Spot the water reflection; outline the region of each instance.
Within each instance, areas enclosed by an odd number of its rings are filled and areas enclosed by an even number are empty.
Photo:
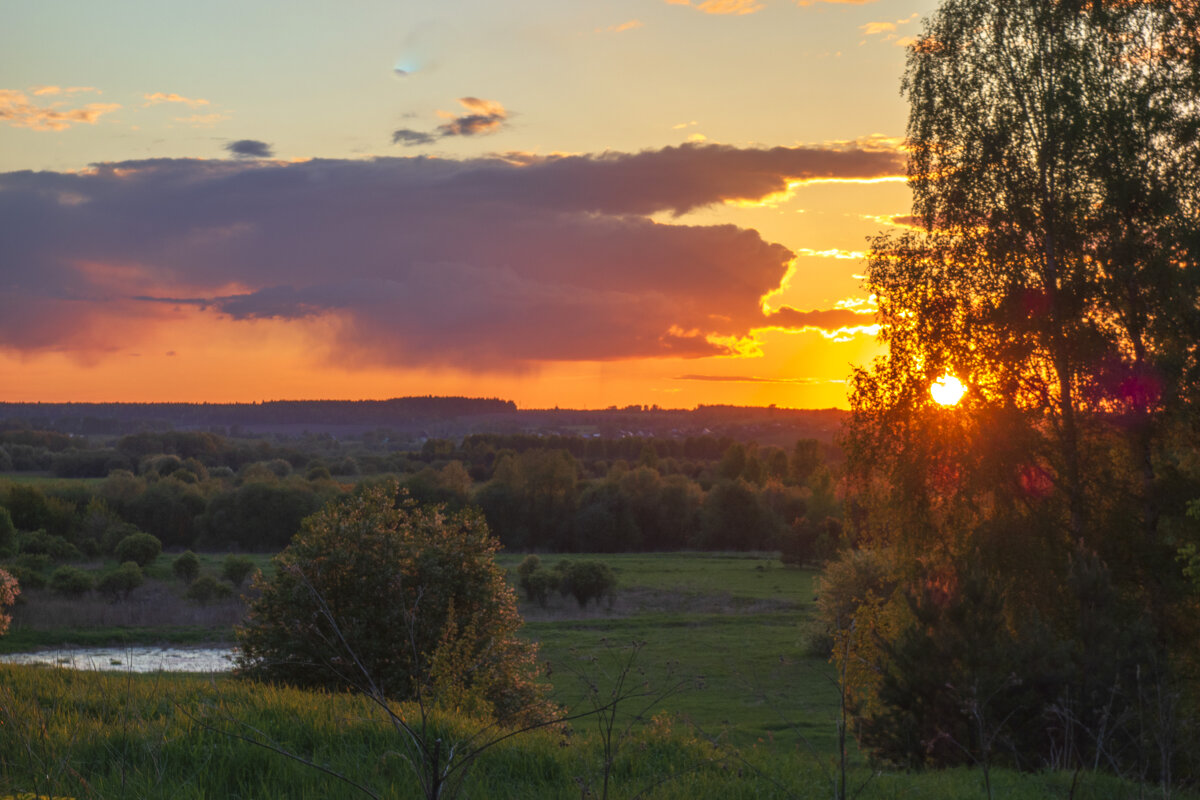
[[[115,670],[142,673],[159,671],[176,672],[224,672],[232,669],[233,647],[206,648],[138,647],[88,648],[68,648],[35,652],[0,655],[0,663],[57,665],[67,668],[87,670]]]

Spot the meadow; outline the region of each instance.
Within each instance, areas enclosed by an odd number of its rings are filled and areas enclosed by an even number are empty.
[[[594,685],[602,699],[622,680],[630,692],[610,724],[598,715],[508,739],[478,754],[463,785],[464,797],[543,798],[603,796],[606,771],[609,797],[698,798],[836,798],[838,696],[833,668],[810,647],[815,572],[783,566],[772,554],[598,555],[616,569],[621,585],[611,605],[580,609],[573,600],[553,599],[547,608],[522,603],[526,635],[539,642],[557,701],[573,711],[587,711],[595,701],[586,688]],[[89,673],[50,668],[0,666],[0,797],[31,792],[56,797],[202,797],[289,798],[370,795],[329,774],[333,771],[383,797],[420,797],[405,740],[364,697],[259,686],[224,675]],[[981,771],[964,769],[910,774],[872,768],[850,742],[847,796],[866,798],[988,797]],[[18,628],[0,642],[8,652],[33,645],[229,641],[229,626]],[[991,796],[1014,798],[1111,798],[1148,796],[1151,787],[1119,782],[1099,773],[1019,773],[996,770],[991,775]],[[482,723],[444,710],[432,720],[435,737],[460,744],[460,755],[496,733]],[[246,739],[252,739],[314,762],[306,765]],[[511,570],[522,557],[505,553],[499,561]],[[412,705],[396,707],[410,720],[420,717]]]

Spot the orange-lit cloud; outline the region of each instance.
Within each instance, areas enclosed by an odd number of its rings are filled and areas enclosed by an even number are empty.
[[[595,33],[619,33],[628,31],[643,27],[643,23],[637,19],[632,19],[625,22],[604,28],[599,28],[595,29]]]
[[[207,99],[195,98],[190,98],[174,93],[154,92],[156,93],[147,93],[143,95],[145,102],[144,107],[155,105],[162,103],[174,103],[183,104],[193,108],[209,105],[210,103]]]
[[[203,316],[237,328],[265,321],[308,328],[319,325],[341,364],[519,372],[539,363],[759,355],[755,331],[763,327],[845,329],[853,310],[803,312],[783,307],[766,317],[761,298],[781,284],[796,254],[738,226],[656,222],[653,217],[776,192],[797,176],[871,176],[896,170],[897,154],[813,148],[741,149],[718,145],[684,145],[634,153],[460,160],[416,158],[306,161],[163,159],[98,165],[86,173],[22,172],[0,174],[0,240],[5,242],[5,282],[0,288],[0,349],[18,353],[87,352],[93,356],[138,345],[144,331],[176,316]]]
[[[869,22],[859,27],[864,36],[879,36],[885,42],[891,41],[897,46],[906,46],[913,41],[913,37],[901,37],[899,33],[900,28],[915,21],[920,17],[919,13],[914,13],[908,17],[893,21],[877,21]]]
[[[764,5],[756,0],[701,0],[697,2],[690,0],[664,0],[669,4],[690,6],[707,14],[722,15],[741,15],[752,14],[762,9]]]
[[[215,112],[208,114],[195,114],[185,117],[172,117],[173,121],[190,125],[194,127],[210,127],[220,122],[222,122],[230,118],[230,114],[219,112]]]
[[[68,95],[80,93],[103,93],[95,87],[62,87],[54,85],[33,86],[30,91],[33,95],[40,96],[66,94]]]
[[[876,2],[876,0],[795,0],[797,5],[803,7],[811,6],[820,3],[836,4],[855,5],[864,5]]]
[[[42,107],[31,102],[24,92],[13,90],[0,90],[0,120],[4,120],[14,127],[23,127],[45,131],[60,131],[65,130],[75,124],[95,124],[102,115],[118,110],[122,106],[112,103],[90,103],[81,107],[72,109],[62,109],[63,101],[56,101]],[[34,93],[55,94],[52,90],[59,87],[39,87]]]
[[[725,382],[748,383],[769,383],[809,385],[825,383],[835,383],[840,384],[845,383],[844,379],[787,378],[732,375],[685,374],[676,377],[675,380],[686,381]]]
[[[861,335],[874,336],[878,334],[879,326],[875,321],[877,310],[873,298],[852,298],[836,302],[835,308],[803,311],[786,305],[767,313],[769,322],[775,329],[791,332],[816,332],[826,339],[845,342]]]

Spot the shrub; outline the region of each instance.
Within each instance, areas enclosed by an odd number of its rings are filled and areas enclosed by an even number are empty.
[[[541,569],[541,559],[536,555],[531,554],[526,557],[517,568],[518,581],[528,600],[535,602],[542,607],[546,607],[550,594],[559,588],[561,577],[561,573],[557,571]]]
[[[131,592],[143,584],[144,578],[141,568],[134,561],[127,561],[117,568],[103,575],[97,583],[96,588],[99,592],[114,603],[119,599],[127,599]]]
[[[117,544],[114,553],[120,562],[133,561],[141,567],[145,567],[154,561],[161,553],[162,547],[160,540],[153,535],[139,532],[126,537]]]
[[[364,488],[306,518],[290,545],[273,560],[273,574],[254,583],[262,592],[252,605],[245,626],[236,630],[240,651],[237,668],[241,675],[299,685],[338,688],[361,686],[368,675],[379,691],[394,699],[427,698],[451,706],[468,697],[477,710],[481,700],[502,722],[517,723],[545,719],[550,712],[534,679],[536,646],[517,637],[520,621],[513,592],[493,558],[498,546],[478,511],[447,514],[439,507],[417,507],[404,496],[396,508],[397,484],[393,481]]]
[[[177,557],[172,563],[172,570],[175,576],[181,580],[186,584],[190,584],[198,578],[200,571],[200,563],[199,559],[195,553],[189,550]]]
[[[229,597],[232,593],[231,588],[210,575],[203,575],[191,583],[186,593],[186,598],[201,605],[207,605]]]
[[[128,537],[142,532],[137,526],[131,523],[119,520],[112,520],[106,526],[101,536],[100,549],[102,553],[114,554],[118,544]]]
[[[63,566],[55,570],[50,579],[49,586],[54,593],[70,597],[80,597],[93,589],[93,577],[87,572],[79,568],[68,566]]]
[[[20,550],[22,554],[45,555],[54,561],[60,562],[81,560],[83,556],[81,551],[61,536],[49,534],[44,530],[37,530],[23,537],[20,546]]]
[[[21,561],[23,557],[19,557],[4,565],[3,569],[13,576],[21,586],[27,589],[44,589],[48,581],[42,570],[31,568]],[[51,563],[47,557],[47,564]]]
[[[0,636],[6,633],[11,622],[11,616],[5,613],[8,609],[12,607],[20,593],[20,588],[18,580],[4,569],[0,569]]]
[[[235,587],[240,588],[246,579],[257,569],[252,559],[246,556],[230,554],[222,562],[221,577],[231,582]]]
[[[615,573],[609,565],[596,560],[571,561],[564,569],[558,590],[564,595],[569,595],[575,598],[581,609],[589,602],[594,600],[598,603],[603,597],[611,601],[614,594],[617,581]]]

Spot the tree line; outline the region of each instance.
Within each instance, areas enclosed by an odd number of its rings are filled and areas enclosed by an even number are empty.
[[[608,441],[580,437],[470,436],[459,442],[431,439],[423,449],[381,457],[383,469],[362,475],[366,462],[262,442],[251,446],[206,433],[145,433],[121,438],[112,447],[90,450],[59,448],[71,438],[25,432],[5,438],[3,447],[43,447],[50,453],[117,461],[102,479],[0,483],[0,541],[0,554],[42,556],[57,560],[111,555],[119,542],[135,532],[150,533],[168,550],[271,552],[286,546],[304,518],[359,485],[378,485],[394,479],[405,494],[421,505],[479,509],[502,546],[514,551],[605,552],[692,549],[735,550],[782,550],[796,563],[829,557],[841,544],[836,452],[812,439],[800,440],[789,450],[709,437],[675,442],[636,438]]]

